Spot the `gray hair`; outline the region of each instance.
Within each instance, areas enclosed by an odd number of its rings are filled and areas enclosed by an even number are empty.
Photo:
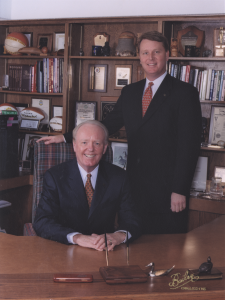
[[[94,126],[98,126],[99,127],[103,130],[105,138],[105,142],[104,140],[105,145],[108,144],[108,136],[109,136],[107,128],[100,122],[96,120],[89,120],[81,123],[73,129],[73,138],[74,142],[76,140],[76,136],[79,129],[83,126],[87,124],[89,124]]]

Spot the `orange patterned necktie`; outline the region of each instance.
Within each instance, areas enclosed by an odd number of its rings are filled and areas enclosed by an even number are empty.
[[[152,88],[151,88],[154,83],[153,82],[149,82],[148,86],[145,91],[144,95],[142,99],[142,116],[144,117],[145,114],[152,99]]]
[[[91,205],[91,204],[93,196],[94,190],[91,183],[91,176],[92,176],[91,174],[87,174],[87,180],[85,186],[85,190],[86,194],[89,207],[90,209]]]

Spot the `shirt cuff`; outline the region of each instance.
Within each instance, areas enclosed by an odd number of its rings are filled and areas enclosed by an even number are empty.
[[[128,236],[128,240],[133,236],[130,234],[131,233],[124,230],[119,230],[114,232],[122,232],[126,233],[126,235],[124,241],[121,243],[126,243],[127,242],[127,238]]]
[[[78,234],[82,234],[78,232],[74,232],[69,234],[68,233],[67,238],[68,242],[75,245],[76,243],[75,244],[73,240],[73,236],[74,236]]]

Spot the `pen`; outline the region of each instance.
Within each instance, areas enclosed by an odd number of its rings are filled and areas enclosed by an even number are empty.
[[[126,234],[126,238],[127,252],[127,265],[129,265],[129,245],[128,232]]]
[[[108,267],[108,248],[107,241],[106,232],[105,235],[105,240],[106,254],[106,261]]]

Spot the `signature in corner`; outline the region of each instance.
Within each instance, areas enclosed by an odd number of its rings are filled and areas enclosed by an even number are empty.
[[[172,289],[176,289],[181,287],[190,282],[194,282],[198,280],[199,278],[199,276],[194,276],[194,274],[189,275],[187,270],[186,272],[180,279],[181,274],[179,273],[178,273],[171,275],[172,280],[173,281],[169,283],[169,285],[171,288]]]

